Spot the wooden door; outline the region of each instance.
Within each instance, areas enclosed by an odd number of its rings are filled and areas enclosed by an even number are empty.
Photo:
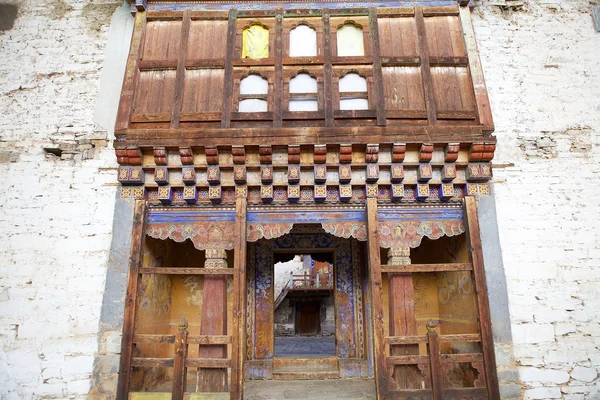
[[[319,334],[319,314],[320,308],[319,303],[314,303],[298,303],[296,309],[296,316],[295,320],[296,330],[296,334],[307,336],[313,336]]]

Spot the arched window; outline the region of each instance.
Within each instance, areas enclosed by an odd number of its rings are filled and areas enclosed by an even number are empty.
[[[317,56],[317,43],[316,30],[302,23],[290,31],[290,36],[289,57],[312,57]]]
[[[289,87],[290,100],[289,103],[289,111],[318,111],[317,88],[317,82],[316,78],[312,77],[307,73],[300,73],[290,80]]]
[[[350,72],[342,77],[339,81],[340,103],[340,110],[365,110],[369,108],[368,100],[367,79],[354,72]]]
[[[259,24],[253,24],[242,31],[242,51],[241,58],[261,59],[269,57],[269,30],[265,27]],[[214,43],[215,46],[219,44]]]
[[[267,100],[268,90],[268,80],[257,74],[251,74],[240,81],[239,112],[263,112],[268,111],[268,104]]]
[[[351,23],[347,23],[337,29],[337,56],[364,56],[364,49],[363,32],[362,28]]]

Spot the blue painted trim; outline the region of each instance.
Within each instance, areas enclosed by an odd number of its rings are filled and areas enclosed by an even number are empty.
[[[188,3],[155,3],[148,6],[148,11],[184,10],[189,9],[195,11],[226,11],[234,8],[238,10],[272,10],[277,8],[290,9],[316,9],[321,8],[338,9],[380,7],[391,7],[395,8],[400,7],[429,6],[452,6],[457,4],[456,0],[423,0],[419,1],[389,1],[367,2],[304,2],[292,3],[268,1],[263,2],[233,3],[196,3],[192,4]]]
[[[235,211],[209,211],[211,212],[203,211],[149,211],[147,222],[149,225],[161,223],[184,223],[207,222],[235,222]]]
[[[247,218],[247,222],[262,222],[301,223],[323,223],[343,221],[366,221],[366,214],[365,210],[347,211],[349,210],[333,211],[282,211],[254,211],[248,211]]]
[[[463,221],[463,212],[462,208],[442,208],[440,209],[392,209],[388,210],[382,209],[378,210],[378,218],[382,221],[394,221],[398,220],[402,221],[413,220],[411,221],[420,220],[452,220]]]

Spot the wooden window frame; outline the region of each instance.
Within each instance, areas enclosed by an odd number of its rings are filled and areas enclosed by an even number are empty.
[[[284,120],[323,119],[325,118],[324,105],[324,75],[322,69],[313,67],[287,68],[287,70],[284,66],[283,79],[282,108],[283,106],[282,116]],[[317,80],[317,92],[312,96],[307,96],[313,93],[301,93],[306,95],[305,97],[297,96],[303,98],[316,97],[318,106],[316,111],[289,111],[289,105],[291,97],[289,90],[291,79],[302,73],[306,73]]]
[[[368,16],[363,14],[358,14],[345,17],[332,16],[330,19],[330,32],[331,54],[331,60],[333,64],[373,64],[372,56],[373,57],[372,41],[373,39],[371,34]],[[362,29],[363,38],[364,54],[363,56],[339,56],[337,53],[337,30],[348,24],[353,25]]]
[[[283,45],[284,43],[282,63],[284,65],[299,65],[308,64],[312,65],[324,63],[323,46],[323,19],[320,17],[297,18],[290,17],[284,18],[283,25]],[[301,25],[304,25],[316,31],[316,42],[317,56],[310,56],[294,57],[290,56],[290,45],[291,31]]]
[[[342,67],[338,66],[333,68],[332,77],[334,112],[334,117],[337,119],[360,118],[376,118],[376,107],[374,75],[372,67]],[[341,93],[339,87],[339,80],[350,73],[355,73],[366,79],[367,87],[367,91],[365,92],[368,103],[368,109],[364,110],[341,110]],[[360,94],[364,92],[356,92]]]
[[[274,71],[267,70],[263,68],[248,68],[250,69],[238,70],[234,70],[233,75],[233,87],[232,100],[233,108],[231,114],[231,121],[256,121],[273,120],[274,88]],[[267,101],[267,112],[239,112],[239,104],[242,99],[240,94],[241,80],[251,75],[257,75],[267,80],[268,87],[268,91],[266,95],[261,94],[251,95],[245,99],[261,99]]]
[[[234,66],[275,66],[275,39],[276,33],[275,18],[268,16],[253,18],[242,18],[236,20],[235,41],[235,47],[232,62]],[[259,25],[265,28],[269,31],[269,57],[260,59],[242,58],[243,38],[243,31],[253,25]]]

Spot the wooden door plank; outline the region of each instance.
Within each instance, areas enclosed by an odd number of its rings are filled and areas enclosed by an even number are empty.
[[[234,259],[233,318],[232,347],[232,364],[231,381],[230,400],[241,400],[243,397],[243,366],[245,351],[244,347],[245,339],[245,311],[246,277],[245,271],[246,263],[246,231],[247,203],[245,198],[236,198],[236,219],[235,223],[236,241],[234,252]]]
[[[424,93],[429,125],[435,125],[437,121],[437,112],[431,74],[427,37],[423,13],[423,7],[419,6],[415,8],[415,16],[416,20],[419,54],[421,61],[421,69]]]
[[[139,66],[142,49],[143,38],[146,24],[146,11],[138,11],[135,18],[133,35],[131,41],[129,54],[122,87],[115,129],[127,129],[129,126],[129,120],[132,112],[134,92],[136,86],[135,82],[138,78],[139,72]]]
[[[493,340],[487,288],[479,225],[477,213],[477,207],[475,198],[471,196],[467,196],[464,203],[467,240],[470,248],[469,255],[470,261],[473,266],[473,273],[475,282],[476,294],[480,323],[483,353],[485,367],[486,379],[488,386],[488,395],[490,399],[500,398]]]
[[[117,391],[117,400],[126,400],[128,395],[131,372],[132,351],[135,328],[135,317],[137,301],[137,294],[139,274],[139,269],[143,259],[143,249],[145,233],[147,206],[146,202],[142,200],[137,200],[134,207],[133,224],[131,239],[131,246],[129,266],[129,272],[127,292],[125,303],[123,326],[123,332],[121,344],[121,353]]]
[[[473,85],[475,98],[477,106],[477,111],[480,123],[483,125],[486,136],[490,136],[494,130],[494,126],[489,99],[484,77],[483,71],[471,18],[469,7],[460,7],[460,16],[465,45],[469,60],[469,69]]]
[[[366,203],[367,216],[368,246],[369,277],[371,289],[372,303],[372,315],[374,350],[374,365],[377,394],[377,399],[383,399],[387,398],[389,389],[387,376],[385,368],[385,343],[383,310],[382,281],[380,262],[380,250],[378,234],[378,214],[377,199],[369,197]]]
[[[185,66],[187,57],[188,41],[190,34],[191,12],[189,9],[184,11],[183,18],[183,22],[181,26],[180,47],[178,56],[176,77],[175,80],[175,97],[172,112],[170,128],[179,128],[180,118],[184,94],[184,86],[186,70]]]
[[[235,9],[231,9],[229,13],[226,48],[225,65],[223,92],[223,99],[221,127],[224,128],[229,128],[232,107],[233,73],[233,63],[232,63],[234,56],[236,36],[236,26],[237,12]]]

